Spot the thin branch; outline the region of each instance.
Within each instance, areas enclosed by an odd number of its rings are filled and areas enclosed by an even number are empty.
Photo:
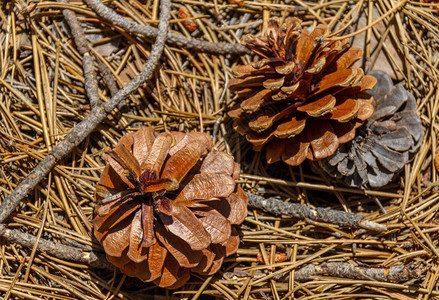
[[[20,182],[13,192],[5,198],[0,207],[0,223],[3,223],[6,219],[18,205],[23,198],[45,177],[55,165],[58,161],[71,152],[73,148],[81,143],[104,119],[118,104],[121,101],[128,97],[130,93],[142,85],[149,77],[157,65],[163,51],[169,24],[170,14],[170,4],[169,0],[161,0],[160,7],[160,21],[158,27],[158,33],[156,41],[152,48],[150,57],[142,71],[123,88],[116,93],[109,101],[102,105],[92,109],[89,115],[88,115],[70,131],[62,141],[54,147],[52,151],[32,170],[24,180]]]
[[[136,22],[126,19],[105,5],[99,0],[84,0],[89,7],[100,17],[114,25],[121,27],[131,34],[137,34],[149,37],[156,37],[159,31],[154,27],[147,25],[142,25]],[[224,42],[214,43],[201,40],[169,32],[168,35],[167,42],[175,44],[182,47],[198,50],[202,52],[207,52],[217,54],[244,54],[249,53],[249,49],[239,44],[232,44]]]
[[[409,281],[409,280],[421,278],[427,269],[427,263],[420,261],[416,261],[405,265],[392,266],[388,268],[383,268],[358,266],[345,262],[324,262],[320,264],[308,264],[295,271],[294,276],[294,281],[308,281],[319,276],[328,276],[348,279],[369,280],[381,282],[391,282],[396,283]],[[225,275],[230,278],[239,277],[246,277],[250,276],[250,270],[239,270],[232,272],[226,272]],[[257,270],[252,276],[253,279],[258,279],[267,275],[260,270]],[[286,275],[285,273],[275,277],[276,280],[279,280]]]
[[[83,63],[85,82],[96,82],[96,77],[94,73],[94,62],[92,56],[90,56],[90,47],[86,39],[84,31],[80,25],[75,12],[71,10],[65,9],[63,11],[63,15],[67,23],[68,24],[78,51],[83,57]],[[98,59],[96,59],[97,63],[98,69],[105,81],[112,96],[116,94],[118,90],[118,87],[115,79],[106,65]],[[92,109],[99,101],[99,96],[96,101],[95,95],[91,98],[87,91]],[[95,80],[87,80],[87,75],[91,76]],[[58,0],[58,2],[67,3],[67,0]],[[96,96],[97,94],[97,88],[96,84]],[[85,87],[87,90],[87,85]]]
[[[247,193],[248,199],[248,206],[278,216],[288,216],[302,220],[309,219],[316,221],[335,224],[346,227],[357,228],[362,228],[375,231],[387,231],[387,226],[372,221],[366,220],[363,216],[353,213],[317,207],[315,208],[297,203],[285,202],[275,198],[265,198],[251,193]]]
[[[70,246],[40,238],[38,241],[37,250],[41,252],[45,252],[54,257],[65,260],[86,264],[94,268],[112,270],[115,268],[106,259],[105,255],[83,250],[77,247]],[[28,248],[33,248],[38,239],[32,234],[25,233],[15,229],[9,229],[4,225],[0,223],[0,237],[3,237],[11,243],[16,243]]]
[[[317,265],[311,264],[307,265],[295,272],[295,279],[299,281],[304,281],[309,280],[313,277],[320,275],[325,275],[329,276],[353,279],[370,280],[384,282],[404,282],[413,279],[420,278],[427,268],[426,263],[420,262],[415,262],[405,265],[392,266],[388,268],[380,268],[356,266],[350,263],[344,262],[327,262]]]

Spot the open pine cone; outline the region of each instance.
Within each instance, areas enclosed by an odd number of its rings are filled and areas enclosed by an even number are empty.
[[[352,186],[362,186],[381,187],[390,182],[412,158],[421,145],[424,133],[420,117],[416,114],[416,102],[414,96],[405,89],[402,84],[394,86],[390,77],[382,71],[375,71],[368,73],[378,79],[377,85],[369,92],[374,98],[375,113],[358,130],[357,136],[351,141],[341,146],[332,157],[319,161],[320,166],[330,175],[343,180],[345,184]]]
[[[155,134],[154,128],[144,127],[133,133],[129,133],[122,137],[114,149],[106,152],[105,157],[108,163],[103,172],[97,186],[95,195],[99,204],[95,210],[94,233],[106,252],[108,260],[128,276],[137,277],[146,282],[151,281],[162,287],[176,288],[182,285],[189,279],[191,271],[201,274],[213,274],[219,269],[225,256],[235,253],[239,244],[239,235],[234,225],[242,223],[247,213],[247,198],[242,189],[234,184],[239,175],[239,166],[229,154],[219,151],[212,151],[212,138],[204,133],[186,133],[176,132]]]
[[[311,33],[301,27],[298,18],[287,18],[282,25],[275,18],[268,21],[267,36],[259,37],[248,35],[243,38],[243,44],[262,58],[256,62],[233,67],[232,71],[236,78],[231,80],[229,88],[238,94],[239,98],[244,99],[237,108],[229,112],[234,121],[234,128],[252,143],[256,152],[265,147],[267,162],[272,163],[281,159],[289,165],[298,165],[306,159],[318,160],[331,156],[340,145],[353,139],[357,128],[373,113],[372,97],[364,92],[374,86],[376,82],[375,77],[364,75],[363,69],[350,69],[350,65],[362,56],[362,50],[358,48],[350,48],[348,39],[337,41],[326,41],[324,37],[326,26],[318,25]]]

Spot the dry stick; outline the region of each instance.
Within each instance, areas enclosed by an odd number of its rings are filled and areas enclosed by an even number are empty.
[[[170,4],[169,0],[161,0],[160,7],[160,21],[158,27],[158,33],[156,41],[151,51],[150,57],[141,73],[140,73],[123,88],[116,93],[108,102],[95,108],[79,123],[74,127],[71,130],[61,142],[55,146],[51,152],[32,170],[24,180],[20,182],[13,192],[5,198],[0,207],[0,223],[4,223],[6,219],[18,205],[23,198],[46,176],[59,160],[71,152],[73,148],[83,141],[104,119],[118,104],[121,101],[128,97],[130,93],[139,87],[145,82],[156,67],[162,54],[167,34],[170,16]]]
[[[350,213],[342,211],[317,207],[316,209],[303,204],[287,202],[274,198],[266,198],[250,193],[246,193],[248,197],[248,206],[254,208],[259,209],[265,212],[278,216],[288,216],[299,219],[309,219],[320,222],[336,224],[340,226],[355,228],[363,228],[368,230],[381,231],[386,231],[387,227],[386,226],[366,219],[362,216],[354,213]]]
[[[114,25],[121,27],[131,34],[139,34],[148,37],[156,37],[159,31],[154,27],[147,25],[142,25],[136,22],[126,19],[105,5],[99,0],[84,0],[89,7],[100,17]],[[205,41],[169,32],[168,34],[167,41],[182,47],[194,49],[204,52],[207,52],[217,54],[245,54],[251,52],[247,48],[239,44],[232,44],[223,42],[215,43]]]
[[[85,264],[95,268],[112,270],[115,268],[106,260],[105,255],[92,252],[86,251],[77,247],[70,246],[40,238],[38,241],[37,250],[41,252],[45,252],[57,258]],[[12,243],[16,243],[32,249],[37,241],[37,239],[34,235],[22,232],[19,230],[13,229],[9,229],[4,225],[0,223],[0,236]]]
[[[364,280],[370,280],[382,282],[390,282],[397,283],[420,278],[427,271],[427,266],[426,262],[416,261],[406,265],[392,266],[388,268],[364,267],[357,266],[353,264],[345,262],[324,262],[320,264],[308,264],[295,271],[295,275],[294,280],[299,281],[306,281],[311,280],[317,276],[330,276],[334,277]],[[237,277],[249,277],[250,271],[248,270],[241,270],[234,272],[226,272],[225,275],[230,278]],[[261,276],[265,276],[266,275],[260,272]],[[253,275],[254,277],[258,277],[258,275]],[[284,275],[283,273],[278,279]]]
[[[71,10],[65,9],[63,11],[63,15],[70,28],[76,47],[78,51],[83,57],[83,66],[85,70],[84,64],[87,64],[87,66],[92,66],[94,65],[91,57],[90,57],[85,54],[89,54],[90,48],[85,36],[84,32],[79,23],[75,12]],[[96,58],[98,69],[104,79],[111,94],[113,96],[117,93],[118,87],[116,82],[111,72],[105,64]],[[58,2],[67,3],[67,0],[58,0]],[[96,103],[92,102],[91,107],[93,108]],[[84,69],[84,77],[86,73]]]

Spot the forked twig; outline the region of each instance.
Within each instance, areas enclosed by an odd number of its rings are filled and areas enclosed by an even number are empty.
[[[130,93],[142,85],[149,77],[157,65],[163,51],[169,24],[170,16],[170,0],[161,0],[160,5],[160,21],[158,27],[158,32],[156,41],[153,45],[149,59],[140,73],[123,88],[118,91],[109,101],[92,109],[90,113],[68,133],[64,139],[58,144],[53,149],[28,175],[25,179],[21,181],[11,194],[5,198],[0,207],[0,223],[3,223],[26,195],[46,176],[59,160],[71,152],[73,148],[83,141],[104,119],[118,104],[121,101],[128,97]]]
[[[90,54],[90,48],[85,36],[84,30],[81,27],[79,23],[75,12],[71,10],[65,9],[63,11],[63,15],[67,23],[68,24],[78,51],[82,56],[84,73],[84,77],[91,76],[95,80],[89,78],[85,78],[85,83],[92,83],[96,81],[96,76],[94,70],[94,65],[92,56]],[[116,81],[111,72],[105,64],[97,59],[96,60],[98,69],[104,79],[111,94],[113,96],[117,93],[118,89]],[[98,91],[96,84],[94,95],[90,96],[87,84],[85,86],[90,102],[92,109],[99,101]],[[65,3],[68,1],[66,0],[58,0],[58,2]]]
[[[387,231],[387,226],[365,219],[363,216],[353,213],[317,207],[316,209],[309,206],[297,203],[285,202],[275,198],[265,198],[251,193],[247,193],[248,199],[248,206],[254,208],[262,210],[265,212],[278,216],[289,216],[302,220],[309,219],[320,222],[330,223],[346,227],[357,228],[362,228],[375,231]]]
[[[142,25],[134,21],[128,20],[123,17],[102,3],[101,0],[84,0],[89,7],[99,16],[112,24],[120,27],[132,34],[139,34],[148,37],[156,37],[159,31],[154,27],[147,25]],[[244,54],[249,53],[249,49],[239,44],[232,44],[224,42],[214,43],[201,40],[169,32],[167,38],[167,42],[175,44],[182,47],[194,49],[204,52],[207,52],[217,54]]]

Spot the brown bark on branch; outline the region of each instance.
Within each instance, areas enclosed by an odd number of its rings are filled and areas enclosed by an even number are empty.
[[[142,71],[123,88],[116,93],[109,101],[102,105],[93,108],[89,114],[69,132],[63,140],[55,146],[51,152],[32,170],[24,180],[20,182],[13,192],[5,198],[0,207],[0,223],[3,223],[10,214],[16,208],[19,203],[51,170],[58,161],[71,152],[73,148],[83,141],[112,110],[133,91],[139,87],[145,82],[156,67],[162,54],[167,34],[170,16],[170,4],[169,0],[161,0],[160,7],[160,21],[158,27],[158,33],[156,41],[152,48],[150,57]]]
[[[385,231],[387,230],[386,226],[375,222],[364,219],[364,217],[357,214],[341,211],[317,207],[315,208],[297,203],[285,202],[275,198],[265,198],[251,193],[247,193],[248,199],[248,206],[278,216],[288,216],[302,220],[309,219],[320,222],[336,224],[340,226],[355,228],[363,228],[368,230],[381,231]]]
[[[147,25],[142,25],[136,22],[124,18],[110,8],[106,6],[99,0],[84,0],[89,7],[100,17],[109,22],[124,29],[131,34],[137,34],[149,37],[156,37],[159,31],[154,27]],[[198,50],[202,52],[207,52],[217,54],[245,54],[250,52],[247,48],[239,44],[232,44],[224,42],[214,43],[201,40],[169,32],[167,38],[167,42],[175,44],[182,47]]]

